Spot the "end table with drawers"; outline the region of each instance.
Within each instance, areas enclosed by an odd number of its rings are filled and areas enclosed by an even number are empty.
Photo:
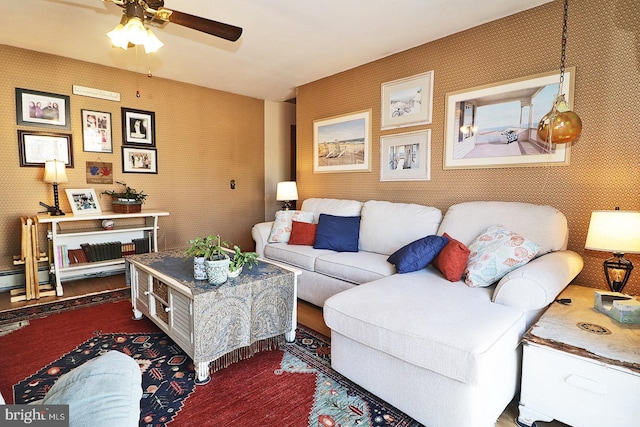
[[[622,324],[594,308],[595,288],[571,285],[560,295],[559,299],[571,299],[569,304],[553,303],[550,307],[523,337],[523,357],[521,395],[517,421],[520,426],[532,426],[535,421],[550,421],[554,419],[573,426],[590,427],[614,426],[619,427],[640,425],[640,325]]]

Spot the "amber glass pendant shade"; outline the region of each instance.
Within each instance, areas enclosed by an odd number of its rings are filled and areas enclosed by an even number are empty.
[[[580,136],[582,128],[582,123],[580,117],[574,112],[570,110],[566,102],[563,94],[557,96],[551,110],[543,117],[539,123],[537,132],[538,136],[541,140],[557,144],[561,144],[570,143]]]

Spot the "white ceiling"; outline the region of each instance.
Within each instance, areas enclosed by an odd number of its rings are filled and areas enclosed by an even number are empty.
[[[240,39],[234,43],[171,23],[160,29],[152,29],[165,46],[147,59],[144,50],[112,48],[105,34],[118,24],[123,10],[113,4],[95,0],[4,0],[2,6],[2,21],[0,27],[0,43],[138,72],[146,73],[149,65],[154,76],[175,80],[266,100],[281,101],[294,97],[296,87],[472,27],[546,3],[553,0],[248,0],[164,0],[167,8],[242,27],[244,31]]]

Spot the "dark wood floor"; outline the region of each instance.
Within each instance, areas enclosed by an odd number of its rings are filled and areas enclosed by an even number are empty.
[[[63,283],[64,296],[60,297],[44,297],[37,300],[14,302],[10,302],[10,292],[0,292],[0,311],[58,300],[121,288],[126,286],[123,274],[104,277],[83,279]],[[301,324],[330,337],[330,330],[324,322],[321,308],[304,301],[298,299],[297,310],[297,322]],[[517,425],[514,420],[517,416],[517,402],[512,402],[498,420],[495,427],[512,427]],[[568,427],[564,424],[555,421],[550,423],[537,422],[538,427]]]

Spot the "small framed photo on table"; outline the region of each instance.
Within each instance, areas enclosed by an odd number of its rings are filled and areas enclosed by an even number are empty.
[[[101,209],[94,189],[65,189],[66,193],[74,215],[97,214],[101,214]]]

